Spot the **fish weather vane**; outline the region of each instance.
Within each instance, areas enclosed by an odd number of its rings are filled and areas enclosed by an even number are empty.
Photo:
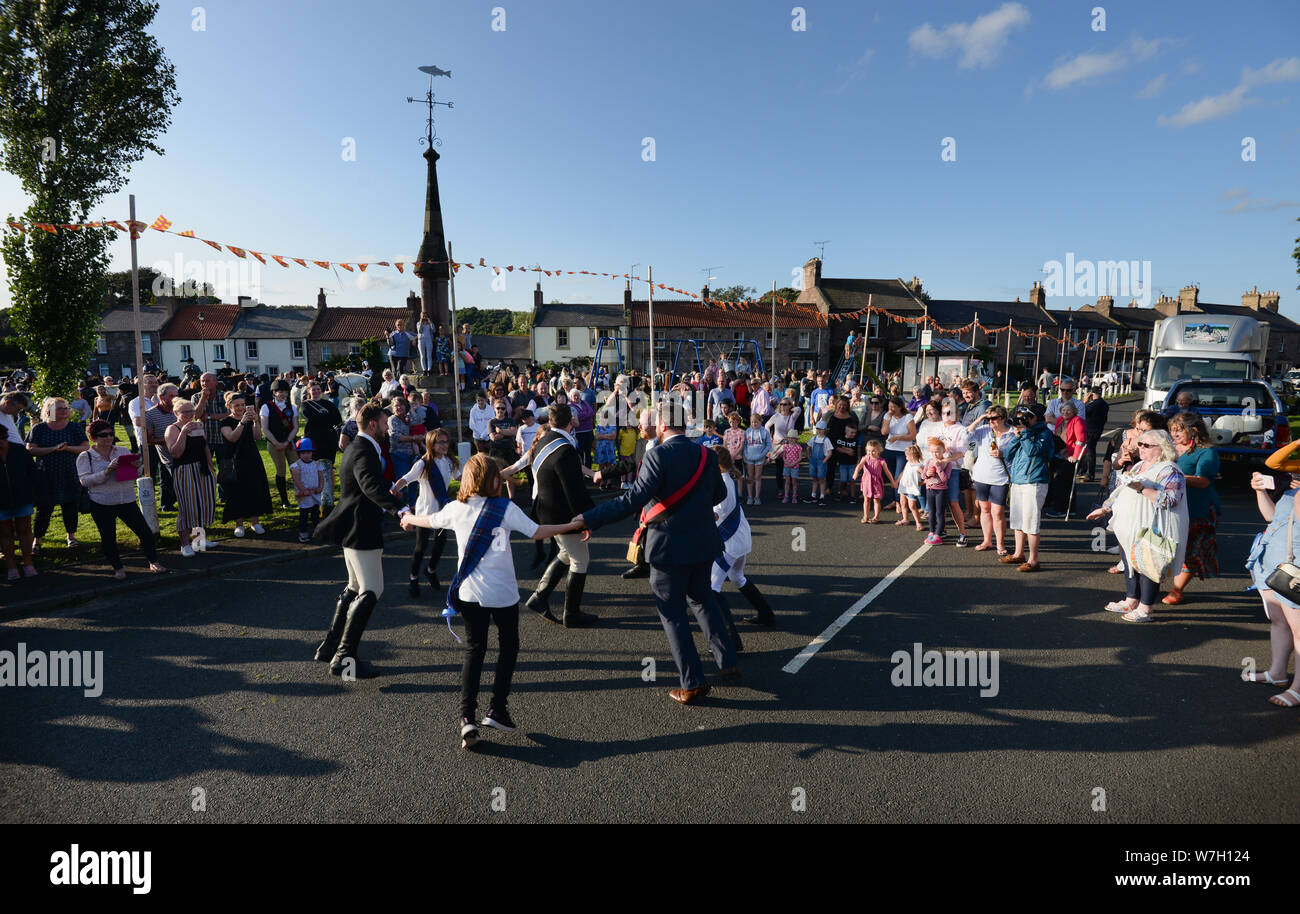
[[[438,76],[451,77],[451,71],[441,69],[436,66],[419,66],[420,71],[429,75],[429,85],[425,98],[406,97],[407,103],[425,102],[428,108],[427,125],[427,136],[420,139],[430,147],[443,145],[441,139],[437,137],[434,128],[433,110],[435,105],[444,105],[450,109],[455,106],[453,102],[436,102],[433,90],[433,77]]]

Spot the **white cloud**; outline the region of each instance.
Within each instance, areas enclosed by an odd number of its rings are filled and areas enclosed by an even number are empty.
[[[1236,201],[1223,212],[1231,214],[1238,214],[1247,212],[1274,211],[1289,209],[1300,207],[1300,201],[1251,196],[1247,188],[1236,186],[1223,193],[1220,198],[1225,201],[1232,200]]]
[[[1245,188],[1241,186],[1234,186],[1222,194],[1220,199],[1225,200],[1230,200],[1249,195],[1249,191]]]
[[[1264,85],[1300,80],[1300,56],[1285,59],[1279,58],[1257,71],[1244,66],[1239,84],[1230,91],[1216,95],[1207,96],[1197,101],[1190,102],[1172,116],[1161,115],[1156,119],[1159,126],[1184,127],[1235,114],[1249,106],[1260,103],[1260,99],[1246,96],[1246,92]]]
[[[1136,97],[1141,98],[1153,98],[1159,95],[1165,88],[1167,84],[1167,74],[1163,73],[1152,79],[1138,92]]]
[[[1156,56],[1162,48],[1172,43],[1170,39],[1154,39],[1148,42],[1135,35],[1122,47],[1103,53],[1082,53],[1058,63],[1043,79],[1043,84],[1047,89],[1061,90],[1076,84],[1093,80],[1118,72],[1136,63],[1147,61]]]
[[[1194,75],[1200,73],[1203,68],[1200,62],[1194,58],[1187,58],[1180,66],[1180,74],[1186,76]]]
[[[981,16],[970,23],[953,23],[937,29],[927,22],[912,32],[908,39],[910,50],[928,57],[945,58],[959,51],[958,66],[963,69],[992,66],[1007,44],[1010,30],[1026,26],[1030,20],[1030,12],[1018,2],[1007,2],[997,9]]]

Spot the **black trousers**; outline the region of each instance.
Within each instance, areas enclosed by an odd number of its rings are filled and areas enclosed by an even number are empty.
[[[44,537],[50,526],[56,505],[52,503],[42,503],[36,505],[33,533],[36,538]],[[75,536],[79,518],[79,502],[76,500],[59,504],[66,535]]]
[[[92,501],[90,513],[98,531],[105,556],[110,566],[115,570],[123,567],[116,539],[116,523],[119,519],[139,538],[144,555],[151,562],[156,561],[157,554],[154,535],[148,526],[137,504],[133,502],[117,505],[102,505]]]
[[[433,548],[428,563],[428,568],[435,568],[443,553],[447,537],[447,532],[445,528],[434,530],[422,527],[416,527],[416,538],[411,560],[410,575],[412,579],[418,578],[423,557],[431,539]]]
[[[176,498],[173,485],[171,468],[159,460],[156,451],[150,455],[150,471],[155,484],[159,484],[159,503],[162,510],[167,511],[172,511],[176,509]]]
[[[1046,508],[1064,513],[1071,509],[1070,498],[1077,464],[1071,463],[1063,458],[1054,458],[1051,463],[1051,473],[1049,481],[1049,488],[1045,503]]]
[[[497,626],[499,650],[494,676],[492,709],[500,709],[506,706],[519,649],[519,604],[498,608],[484,607],[477,603],[461,602],[457,605],[465,621],[467,633],[461,679],[461,697],[460,716],[473,719],[475,713],[482,669],[486,653],[489,623],[494,620]]]
[[[1094,478],[1096,469],[1096,450],[1100,437],[1100,433],[1096,434],[1088,434],[1086,440],[1085,450],[1081,460],[1078,465],[1082,467],[1080,473],[1090,479]]]
[[[321,506],[317,505],[309,508],[299,508],[299,532],[311,534],[315,527],[320,522],[321,512]]]
[[[1158,583],[1146,577],[1135,572],[1130,561],[1125,561],[1126,587],[1126,593],[1129,598],[1138,598],[1141,604],[1151,606],[1158,602],[1160,596]]]

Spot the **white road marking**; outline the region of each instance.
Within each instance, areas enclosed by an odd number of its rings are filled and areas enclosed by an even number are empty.
[[[889,574],[881,580],[867,593],[842,614],[786,665],[781,669],[785,672],[795,674],[825,645],[876,598],[901,576],[932,547],[927,544],[923,544]]]

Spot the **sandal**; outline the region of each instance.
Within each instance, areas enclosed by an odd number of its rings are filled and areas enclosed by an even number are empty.
[[[992,544],[981,543],[981,544],[975,546],[973,551],[979,552],[986,551],[993,548]]]
[[[1182,592],[1178,590],[1172,590],[1162,599],[1162,603],[1166,605],[1177,605],[1184,602],[1184,597]]]
[[[1280,694],[1268,697],[1269,702],[1277,706],[1285,708],[1292,708],[1300,706],[1300,692],[1289,688]]]
[[[1263,682],[1279,688],[1287,687],[1288,681],[1285,676],[1280,679],[1274,679],[1269,671],[1265,670],[1262,679],[1257,672],[1247,672],[1243,671],[1242,676],[1243,681],[1250,682]]]
[[[996,553],[999,558],[1010,555],[1010,552],[1004,548],[999,548]]]
[[[906,519],[900,519],[893,524],[896,526],[905,526],[910,522]]]
[[[1124,614],[1122,618],[1126,621],[1133,622],[1154,622],[1154,615],[1150,611],[1144,612],[1134,609]],[[1300,700],[1300,694],[1296,697]]]
[[[1112,566],[1107,569],[1107,573],[1114,574],[1123,574],[1124,570],[1122,566],[1117,564]]]
[[[1136,609],[1129,604],[1128,600],[1122,600],[1118,601],[1114,601],[1105,605],[1104,610],[1108,612],[1117,613],[1127,613]]]

